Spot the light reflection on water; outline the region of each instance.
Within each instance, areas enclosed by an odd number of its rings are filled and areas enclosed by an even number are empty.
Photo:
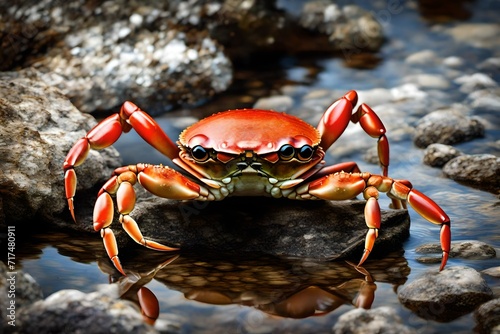
[[[76,289],[85,292],[92,292],[96,290],[96,285],[109,283],[107,276],[102,273],[94,263],[81,263],[59,253],[57,249],[51,246],[46,246],[38,259],[27,259],[22,262],[23,269],[35,278],[38,283],[42,288],[43,293],[45,297],[53,293],[63,289]]]

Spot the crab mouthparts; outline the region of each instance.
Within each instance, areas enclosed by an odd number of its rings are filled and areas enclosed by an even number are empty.
[[[257,173],[258,175],[267,177],[268,175],[264,172],[262,170],[262,164],[254,160],[254,153],[251,151],[246,151],[242,156],[242,161],[236,163],[238,170],[233,176],[238,176],[244,173]]]

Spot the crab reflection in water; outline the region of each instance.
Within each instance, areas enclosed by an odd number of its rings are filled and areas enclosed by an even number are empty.
[[[377,282],[392,284],[395,291],[399,285],[404,284],[410,272],[406,259],[399,254],[392,254],[374,263],[359,267],[347,261],[320,262],[278,258],[267,256],[253,256],[219,259],[206,254],[202,256],[191,254],[170,257],[158,256],[152,260],[159,264],[146,263],[140,260],[140,254],[129,260],[130,268],[136,268],[125,276],[118,277],[106,259],[99,263],[101,270],[117,280],[122,298],[133,301],[139,306],[146,321],[152,325],[160,313],[160,303],[154,293],[146,286],[154,279],[164,285],[169,289],[181,292],[186,299],[213,305],[244,305],[260,310],[269,315],[290,318],[303,318],[328,314],[343,305],[348,305],[369,309],[374,301]]]

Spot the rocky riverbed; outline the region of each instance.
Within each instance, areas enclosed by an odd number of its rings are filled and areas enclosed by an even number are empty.
[[[49,244],[81,263],[98,261],[101,272],[118,283],[83,291],[64,289],[47,296],[28,271],[16,270],[16,328],[4,323],[4,329],[16,332],[176,332],[218,330],[253,332],[322,331],[341,333],[355,329],[368,331],[431,332],[442,330],[498,332],[499,325],[498,208],[500,189],[500,45],[497,37],[500,29],[485,0],[472,9],[461,8],[473,17],[466,22],[461,11],[444,13],[437,22],[427,17],[428,8],[419,2],[363,8],[322,1],[307,1],[302,9],[277,7],[265,1],[227,1],[174,1],[156,6],[110,1],[101,6],[88,3],[39,1],[1,9],[4,41],[0,79],[0,226],[14,226],[19,231],[41,226],[54,235]],[[125,138],[113,148],[91,152],[85,164],[78,167],[77,224],[73,223],[66,207],[61,168],[67,150],[97,122],[87,112],[108,112],[116,109],[123,100],[130,99],[154,114],[173,139],[186,126],[214,111],[243,106],[279,110],[294,114],[315,125],[328,106],[350,89],[357,89],[360,101],[368,103],[384,122],[392,148],[390,174],[397,178],[407,178],[443,206],[452,219],[453,244],[447,268],[437,272],[439,230],[410,211],[412,226],[410,230],[407,211],[384,209],[381,233],[372,258],[362,270],[342,261],[325,262],[325,257],[358,260],[364,239],[363,204],[359,201],[337,204],[276,202],[253,200],[248,203],[263,210],[258,212],[241,202],[181,205],[153,198],[140,191],[135,214],[144,233],[164,242],[185,245],[188,251],[172,261],[168,255],[136,248],[119,226],[115,226],[128,277],[120,277],[107,260],[98,234],[88,234],[87,240],[75,244],[61,233],[92,232],[91,217],[95,193],[114,168],[126,163],[153,162],[160,156],[142,147],[136,150]],[[355,160],[365,169],[378,174],[376,141],[352,124],[326,157],[327,162]],[[286,77],[269,86],[265,75],[237,69],[251,58],[277,52],[296,55],[305,50],[339,53],[341,58],[323,57],[315,66],[288,56],[279,64]],[[138,309],[136,292],[146,285],[178,293],[158,295],[162,312],[154,327],[145,323]],[[427,24],[405,35],[404,17],[415,18],[418,11]],[[245,93],[227,98],[213,96],[230,88],[231,80],[244,86]],[[8,304],[2,304],[2,319],[9,319]],[[2,276],[7,278],[12,269],[1,266]],[[214,251],[224,252],[224,257],[209,255]],[[215,101],[205,107],[198,105],[211,99]],[[206,254],[198,255],[200,245]]]

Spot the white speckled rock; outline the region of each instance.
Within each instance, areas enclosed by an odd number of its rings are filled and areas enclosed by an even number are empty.
[[[390,307],[378,307],[378,308],[367,310],[360,308],[352,310],[341,315],[331,331],[336,334],[350,333],[355,334],[373,333],[396,334],[411,334],[416,333],[416,331],[404,325],[403,320],[399,317],[394,309]]]

